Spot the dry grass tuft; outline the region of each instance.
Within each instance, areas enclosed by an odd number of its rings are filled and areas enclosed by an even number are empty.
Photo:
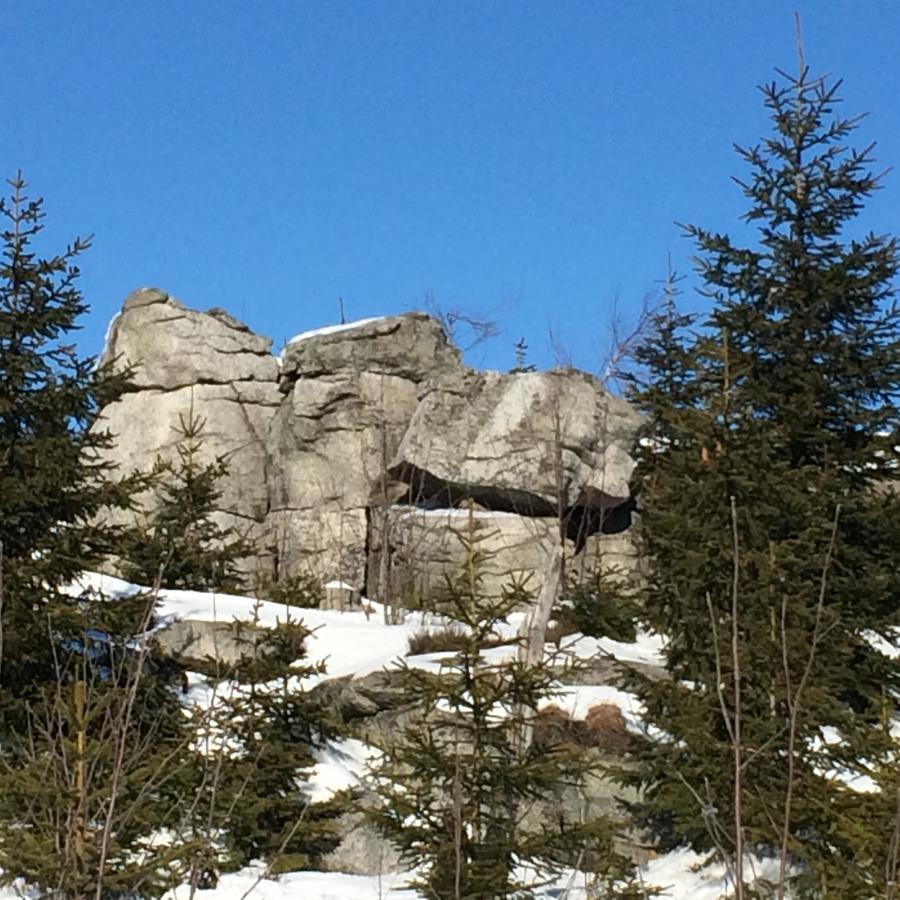
[[[624,717],[620,708],[617,704],[610,702],[603,702],[594,705],[589,709],[585,718],[586,741],[588,746],[611,750],[621,750],[626,748],[630,741]]]
[[[545,749],[552,748],[562,750],[575,748],[583,745],[585,730],[584,723],[572,718],[568,712],[557,705],[551,704],[539,710],[533,721],[533,738],[535,745]]]
[[[467,637],[459,628],[447,627],[437,630],[422,629],[411,636],[408,641],[408,655],[418,655],[438,652],[455,651],[465,648]]]

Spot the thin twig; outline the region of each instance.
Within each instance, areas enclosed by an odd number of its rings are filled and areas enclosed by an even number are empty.
[[[676,776],[692,795],[697,803],[702,817],[708,824],[710,837],[726,869],[727,877],[734,883],[735,877],[730,854],[726,849],[721,839],[721,830],[715,815],[717,811],[712,800],[708,780],[706,783],[707,797],[705,801],[696,790],[686,779],[681,772],[676,770]]]
[[[900,871],[900,787],[896,793],[896,810],[892,835],[889,845],[889,851],[885,866],[886,900],[896,900],[898,887],[898,871]]]
[[[734,782],[735,868],[735,900],[743,900],[743,866],[744,844],[742,812],[742,780],[741,685],[740,636],[738,615],[739,611],[740,557],[738,521],[735,496],[731,495],[730,501],[733,553],[732,605],[732,656],[734,691],[733,730]]]
[[[796,692],[792,694],[786,624],[787,608],[787,597],[783,598],[781,606],[781,632],[782,654],[786,686],[786,700],[789,717],[789,733],[787,749],[788,778],[785,796],[777,891],[777,900],[783,900],[784,896],[794,787],[796,738],[802,695],[812,674],[819,642],[822,636],[821,623],[827,589],[828,575],[832,562],[838,534],[841,506],[839,502],[835,508],[830,537],[821,574],[812,636],[809,653]]]
[[[97,872],[96,900],[103,900],[103,879],[112,832],[114,815],[125,764],[125,755],[129,733],[132,728],[134,709],[143,672],[143,664],[147,649],[146,643],[141,641],[138,648],[125,703],[115,737],[116,741],[114,762],[111,779],[108,811],[103,826]],[[161,565],[158,574],[148,598],[140,633],[146,633],[149,629],[152,614],[158,600],[164,573],[164,565]]]
[[[4,545],[2,539],[0,539],[0,686],[2,686],[2,672],[4,649],[4,621],[3,617],[4,611]]]

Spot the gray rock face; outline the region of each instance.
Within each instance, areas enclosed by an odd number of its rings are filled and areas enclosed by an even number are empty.
[[[301,334],[290,341],[283,354],[282,375],[283,390],[288,391],[295,378],[361,372],[393,376],[418,383],[445,366],[454,367],[459,364],[459,351],[449,343],[443,329],[437,321],[428,315],[413,312],[403,315],[364,320]]]
[[[356,678],[342,678],[323,682],[314,689],[315,694],[329,705],[354,735],[375,746],[389,749],[407,728],[418,729],[424,713],[422,708],[410,703],[402,687],[402,681],[387,671]],[[633,789],[625,788],[607,776],[596,773],[588,776],[583,785],[560,784],[551,797],[533,802],[523,808],[525,828],[539,830],[546,821],[563,813],[572,821],[604,816],[624,824],[627,820],[621,801],[635,802],[640,797]],[[345,815],[340,821],[341,845],[323,861],[327,870],[372,875],[399,868],[399,861],[390,844],[367,824],[362,810],[377,808],[380,801],[363,781],[353,789],[357,798],[354,811]],[[625,743],[618,747],[611,746],[601,750],[594,745],[585,751],[593,759],[614,767],[627,767],[629,763],[622,754]],[[623,830],[619,837],[619,850],[639,863],[647,859],[640,835]],[[578,860],[573,856],[569,863],[574,866]]]
[[[400,871],[403,867],[400,855],[393,845],[368,823],[364,814],[359,812],[347,812],[339,819],[338,827],[341,838],[340,845],[322,859],[322,870],[351,874],[369,876]],[[373,795],[367,795],[361,803],[376,803]]]
[[[514,585],[521,585],[529,597],[536,598],[543,585],[550,555],[559,543],[559,521],[552,517],[526,516],[473,508],[471,524],[467,508],[429,510],[395,504],[387,509],[384,529],[370,529],[367,595],[374,597],[389,596],[390,600],[405,608],[420,608],[447,595],[448,579],[457,580],[465,570],[467,551],[463,538],[469,539],[470,530],[483,561],[479,569],[479,592],[486,597],[499,597]],[[598,571],[630,580],[639,577],[639,563],[631,531],[613,534],[597,533],[588,536],[580,547],[571,538],[565,541],[568,572],[578,578]],[[385,567],[390,581],[385,592]]]
[[[604,509],[619,505],[629,498],[629,481],[634,465],[627,451],[637,423],[637,415],[624,401],[607,394],[593,376],[572,370],[511,374],[460,369],[428,383],[392,463],[391,471],[398,479],[417,484],[424,495],[435,495],[443,489],[456,496],[471,496],[484,505],[530,515],[554,515],[559,506]]]
[[[202,459],[205,463],[223,455],[228,461],[230,477],[222,483],[222,509],[240,518],[262,520],[267,509],[265,441],[269,423],[277,408],[272,401],[277,395],[274,382],[242,382],[192,385],[166,391],[148,389],[126,394],[117,402],[104,408],[99,425],[109,429],[117,438],[113,459],[124,471],[134,467],[149,468],[157,456],[174,460],[179,436],[176,429],[194,413],[204,420]]]
[[[119,439],[109,458],[124,470],[151,467],[157,456],[174,457],[179,421],[192,413],[205,421],[203,460],[225,457],[231,470],[222,484],[221,521],[238,524],[258,541],[258,555],[243,565],[248,574],[313,575],[323,583],[336,581],[374,596],[425,600],[459,572],[466,554],[454,531],[464,520],[463,501],[477,503],[476,521],[486,558],[482,587],[493,596],[512,580],[521,580],[536,594],[550,549],[558,538],[557,514],[564,511],[569,552],[581,566],[602,543],[608,556],[614,535],[594,533],[624,530],[629,523],[629,480],[634,465],[627,451],[638,417],[624,402],[606,393],[594,377],[574,370],[505,374],[467,369],[436,319],[417,312],[318,329],[289,342],[280,364],[271,354],[271,344],[223,311],[195,312],[160,290],[142,289],[131,294],[111,326],[103,358],[134,368],[134,390],[104,409],[96,427],[107,428]],[[619,557],[630,552],[620,540]]]
[[[392,600],[407,608],[420,608],[446,596],[449,578],[455,581],[465,572],[467,549],[463,537],[468,541],[470,532],[484,561],[479,568],[479,593],[495,599],[513,585],[520,585],[533,597],[540,591],[549,555],[558,543],[559,526],[556,519],[482,510],[473,511],[471,521],[466,508],[425,510],[407,506],[392,506],[387,513]],[[382,541],[376,540],[371,544],[373,557],[368,568],[372,580],[367,589],[370,596],[378,596],[380,591],[377,581],[381,568]]]
[[[277,386],[278,363],[270,353],[270,341],[260,337],[220,309],[202,313],[187,309],[177,300],[156,289],[142,289],[131,293],[111,326],[102,359],[132,369],[134,389],[103,409],[95,427],[108,429],[117,439],[107,458],[123,471],[151,468],[156,458],[174,459],[179,427],[192,413],[204,421],[201,463],[224,457],[230,466],[230,476],[222,484],[220,519],[257,535],[268,508],[266,440],[270,421],[281,399]],[[153,504],[152,495],[137,499],[147,508]],[[243,567],[249,572],[255,568],[256,560],[246,560]]]
[[[254,627],[246,623],[242,624],[239,636],[233,623],[195,620],[180,620],[167,625],[156,633],[156,638],[162,650],[188,665],[215,661],[228,665],[237,664],[242,658],[251,657],[256,653],[263,655],[272,651],[267,638],[269,633],[267,629]]]
[[[281,564],[291,571],[302,567],[326,581],[336,579],[362,587],[365,578],[368,508],[388,503],[395,488],[385,472],[416,408],[418,385],[435,372],[458,365],[458,352],[449,345],[438,323],[421,313],[366,321],[299,337],[286,347],[280,378],[280,391],[286,396],[271,423],[269,437],[269,521],[279,546]]]
[[[612,534],[594,533],[586,538],[582,549],[575,554],[570,564],[570,572],[577,578],[583,578],[592,572],[602,572],[616,575],[627,581],[634,582],[640,580],[643,568],[634,539],[634,531],[631,529]]]
[[[270,351],[271,341],[258,335],[223,310],[215,308],[203,313],[188,309],[178,300],[155,288],[142,288],[131,293],[125,300],[122,311],[112,322],[102,360],[118,359],[124,364],[135,367],[134,382],[138,388],[167,390],[204,384],[230,384],[243,381],[274,382],[277,376],[277,364]]]

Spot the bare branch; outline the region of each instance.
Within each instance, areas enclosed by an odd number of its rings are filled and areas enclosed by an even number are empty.
[[[823,635],[821,625],[829,573],[833,558],[838,534],[841,506],[838,502],[835,509],[831,532],[821,575],[810,648],[796,693],[792,694],[787,639],[787,598],[783,598],[781,606],[781,630],[782,658],[786,683],[786,700],[789,717],[789,733],[787,751],[788,778],[785,797],[777,890],[777,900],[784,900],[788,851],[794,787],[795,755],[798,722],[803,693],[812,674],[819,643]]]

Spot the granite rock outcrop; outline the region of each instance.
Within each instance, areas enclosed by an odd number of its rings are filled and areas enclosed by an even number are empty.
[[[618,565],[636,566],[627,530],[631,506],[629,483],[634,465],[629,453],[638,415],[590,374],[572,369],[507,374],[467,368],[436,319],[418,312],[334,326],[299,335],[287,344],[279,360],[271,353],[271,343],[219,308],[199,313],[156,288],[132,292],[110,327],[103,359],[132,370],[132,389],[102,411],[97,427],[108,428],[118,439],[109,459],[125,470],[150,468],[156,458],[174,455],[180,421],[191,414],[204,421],[204,459],[224,458],[228,464],[218,516],[241,526],[257,542],[258,554],[242,564],[248,580],[304,574],[396,603],[419,605],[456,573],[464,556],[460,527],[476,528],[487,552],[483,586],[492,595],[513,578],[538,591],[548,552],[563,538],[569,555],[583,566],[612,541]]]

